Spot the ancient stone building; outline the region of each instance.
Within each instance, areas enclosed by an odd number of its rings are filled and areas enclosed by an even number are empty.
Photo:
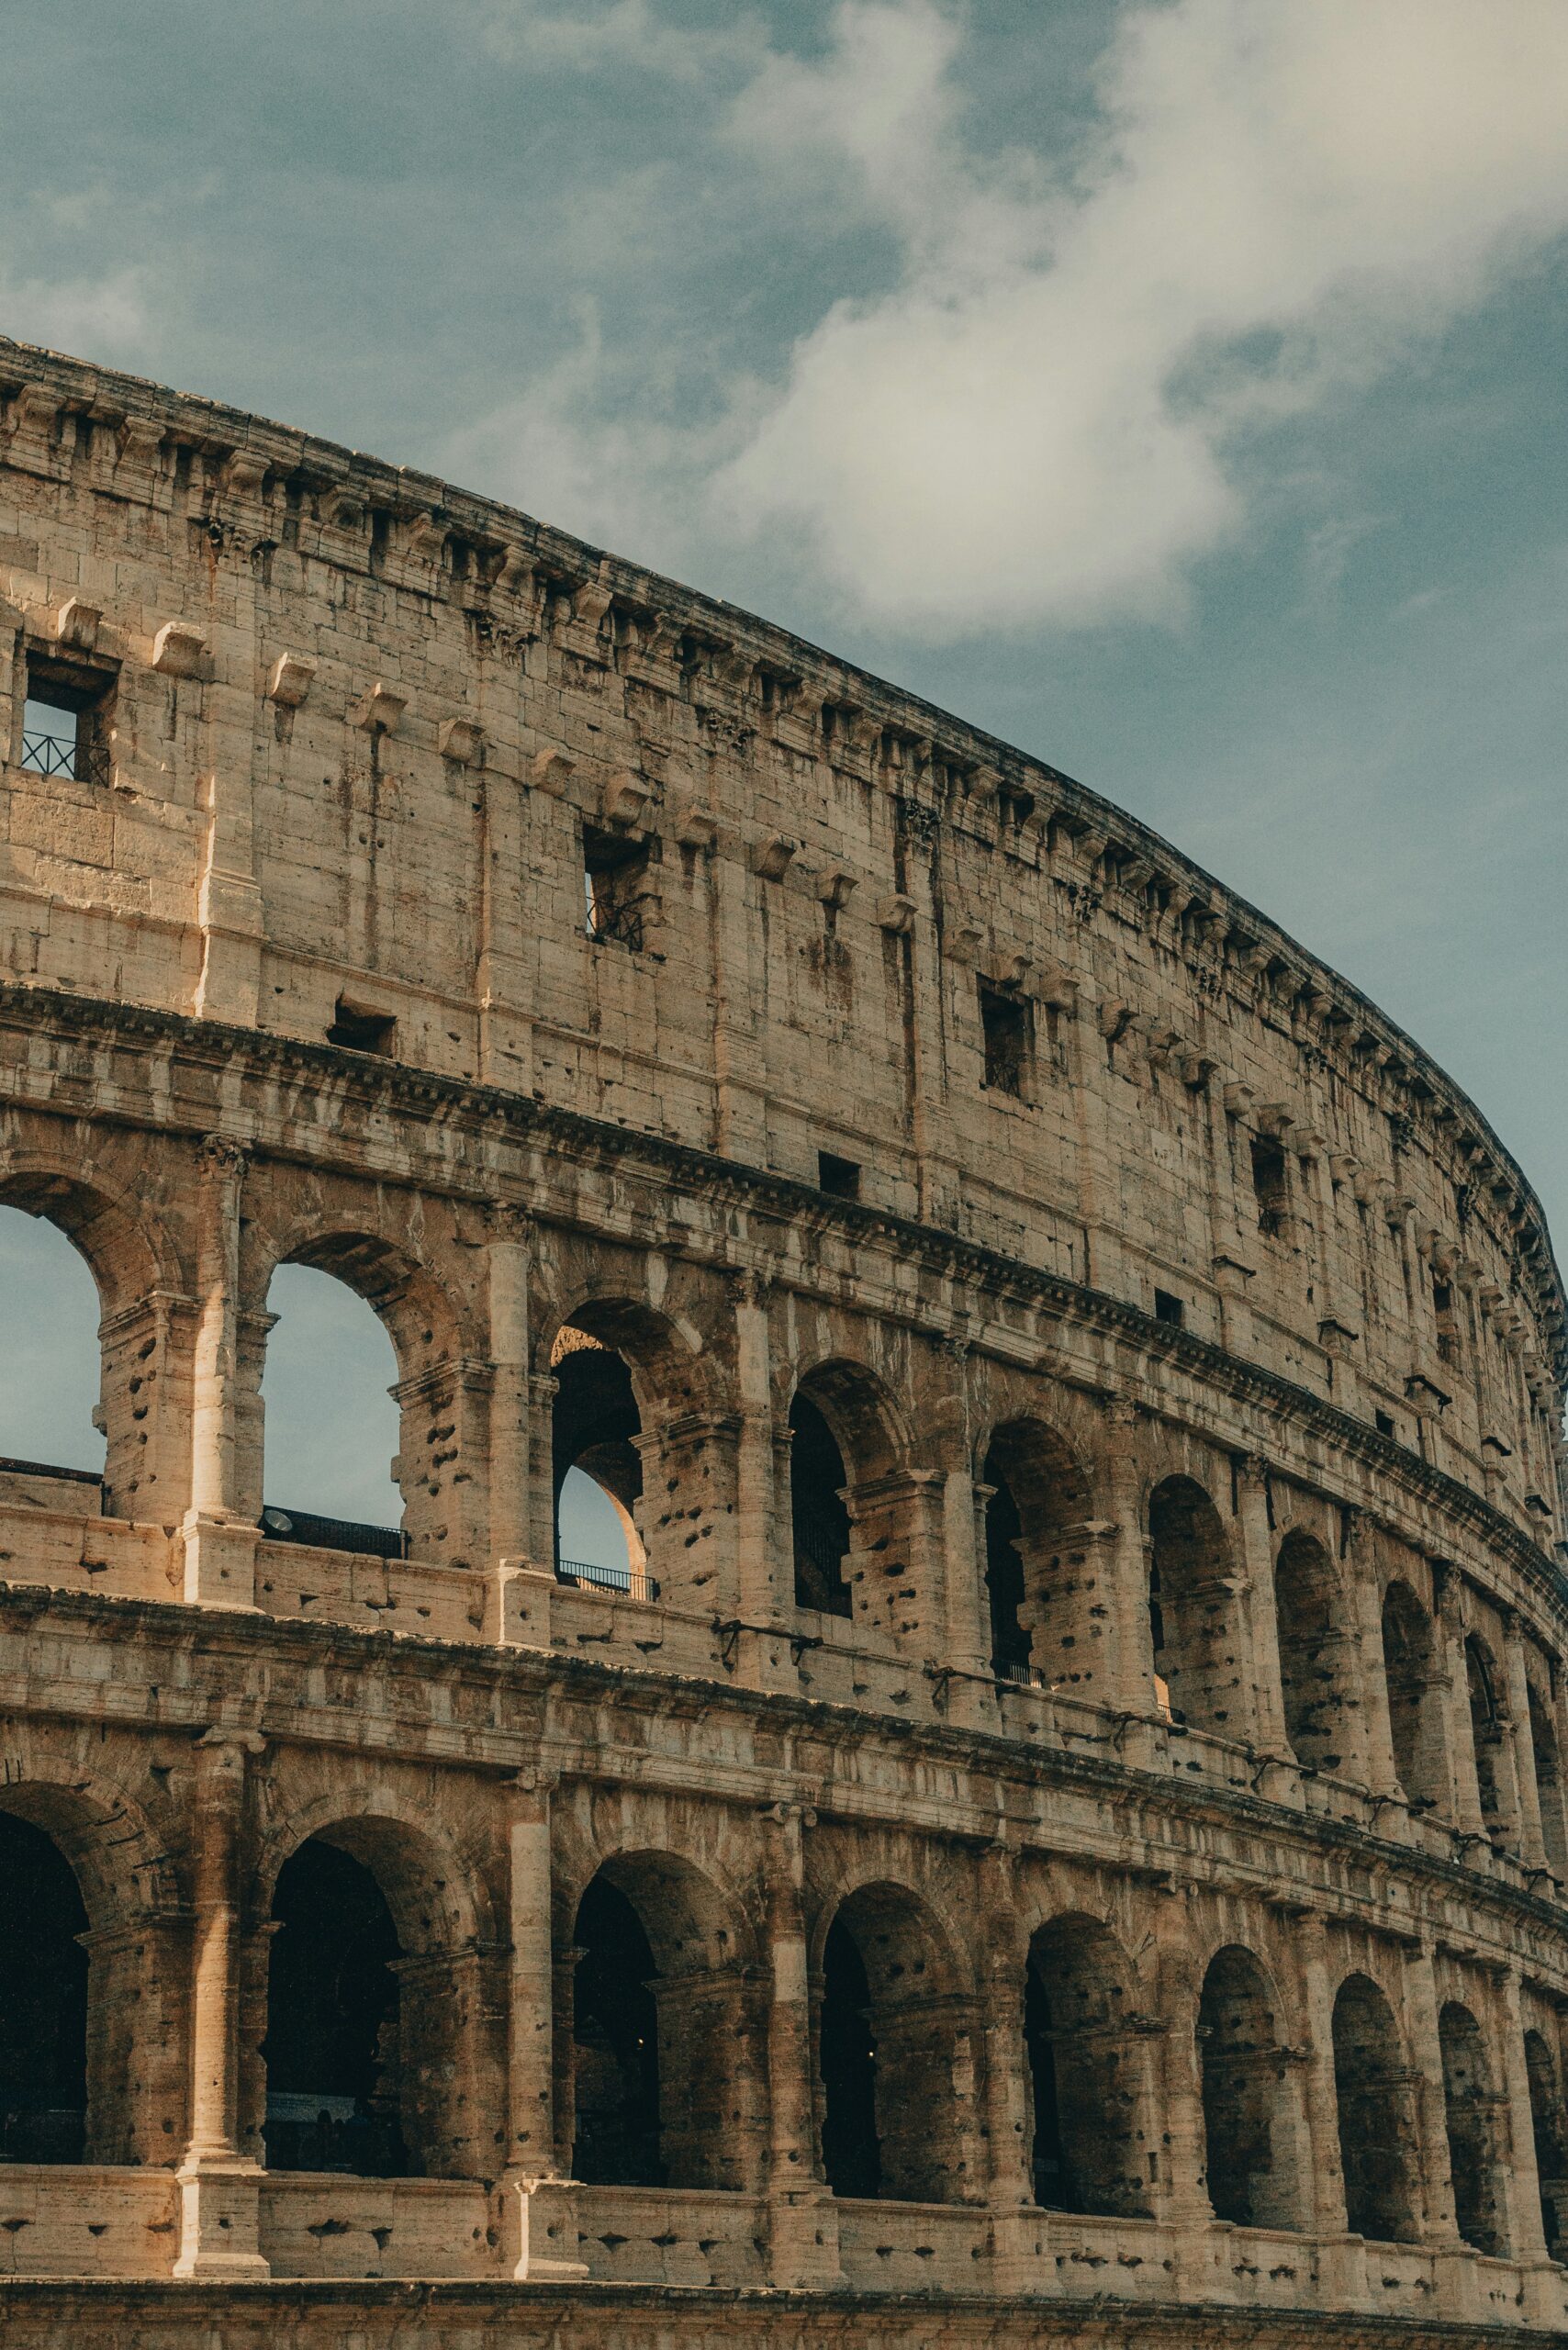
[[[0,344],[0,1196],[69,1235],[101,1294],[103,1479],[12,1462],[0,1476],[0,2131],[6,2343],[355,2350],[712,2344],[1342,2343],[1564,2324],[1568,1607],[1557,1557],[1564,1299],[1535,1197],[1476,1109],[1373,1005],[1166,844],[1072,781],[778,631],[465,493],[197,399]],[[370,1302],[397,1350],[401,1528],[331,1525],[265,1478],[260,1390],[276,1267],[318,1267]],[[557,1556],[555,1492],[568,1470],[594,1477],[628,1528],[627,1571],[598,1579]]]

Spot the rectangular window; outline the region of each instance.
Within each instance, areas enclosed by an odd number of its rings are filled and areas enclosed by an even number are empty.
[[[1379,1434],[1391,1438],[1396,1438],[1396,1428],[1394,1419],[1382,1409],[1374,1410],[1374,1425]]]
[[[859,1199],[861,1169],[858,1163],[831,1152],[818,1151],[819,1189],[829,1195],[852,1200]]]
[[[585,826],[583,837],[586,934],[591,941],[617,943],[635,952],[644,949],[649,891],[650,843]]]
[[[1156,1320],[1175,1327],[1182,1326],[1184,1320],[1184,1305],[1182,1300],[1170,1292],[1156,1288],[1154,1294],[1154,1312]]]
[[[980,1006],[983,1041],[983,1080],[985,1087],[1021,1099],[1025,1095],[1032,1069],[1033,1049],[1032,1005],[1027,998],[998,989],[982,980],[980,984]]]
[[[1285,1154],[1282,1146],[1271,1136],[1254,1137],[1250,1146],[1251,1177],[1259,1212],[1259,1229],[1267,1236],[1277,1237],[1284,1230],[1288,1212],[1289,1197]]]
[[[327,1032],[327,1041],[335,1046],[359,1052],[386,1056],[393,1054],[396,1035],[395,1017],[353,1006],[346,999],[339,998],[333,1021]]]
[[[109,729],[115,677],[86,664],[29,655],[27,663],[27,687],[23,724],[22,766],[33,773],[106,786],[109,779]]]

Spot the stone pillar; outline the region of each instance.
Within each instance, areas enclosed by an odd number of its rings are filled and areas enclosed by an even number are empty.
[[[779,1805],[761,1819],[768,1999],[767,2036],[769,2122],[767,2176],[770,2285],[778,2288],[842,2285],[835,2206],[817,2168],[812,2078],[812,2028],[803,1897],[803,1830],[809,1818],[794,1806]]]
[[[503,2175],[496,2188],[498,2255],[504,2275],[532,2282],[561,2282],[588,2275],[577,2255],[576,2185],[557,2169],[554,2119],[554,1970],[551,1837],[551,1783],[541,1780],[511,1788],[508,1840],[510,1954],[508,1980],[507,2146]]]
[[[255,1732],[220,1724],[207,1730],[196,1743],[194,1834],[194,1934],[191,1997],[189,2139],[177,2176],[181,2192],[181,2237],[174,2274],[182,2278],[232,2279],[265,2277],[270,2273],[259,2247],[261,2168],[238,2149],[241,1833],[245,1795],[246,1756],[261,1751],[263,1741]]]
[[[1453,1826],[1462,1836],[1487,1841],[1482,1807],[1470,1707],[1458,1576],[1434,1563],[1435,1629],[1441,1679]]]
[[[1543,1832],[1542,1793],[1538,1781],[1530,1721],[1529,1687],[1522,1627],[1517,1614],[1510,1610],[1504,1614],[1506,1689],[1518,1818],[1518,1851],[1528,1871],[1549,1874],[1550,1863]]]
[[[1382,1590],[1370,1528],[1363,1513],[1350,1507],[1345,1514],[1345,1572],[1354,1627],[1360,1696],[1360,1750],[1349,1775],[1358,1775],[1372,1796],[1383,1801],[1403,1802],[1406,1798],[1395,1767],[1382,1625]]]
[[[258,1528],[244,1523],[241,1509],[239,1443],[241,1198],[248,1153],[243,1146],[217,1134],[203,1143],[198,1165],[197,1322],[192,1394],[190,1506],[184,1524],[184,1597],[190,1603],[245,1610],[254,1606],[254,1565]]]
[[[1520,2002],[1520,1985],[1518,1965],[1508,1964],[1497,1968],[1502,2084],[1506,2103],[1509,2145],[1507,2161],[1500,2165],[1508,2210],[1508,2239],[1512,2255],[1523,2266],[1540,2266],[1548,2259]],[[1561,2293],[1554,2316],[1561,2317]]]
[[[937,1410],[938,1426],[928,1432],[944,1475],[938,1503],[942,1616],[932,1622],[942,1663],[949,1669],[946,1689],[947,1719],[966,1728],[995,1728],[997,1720],[983,1561],[983,1504],[977,1518],[967,1365],[969,1349],[964,1339],[945,1341],[940,1360],[946,1370]]]
[[[946,979],[943,956],[938,868],[942,838],[938,808],[907,794],[897,800],[899,890],[907,892],[913,910],[907,933],[888,937],[887,950],[906,957],[902,977],[909,992],[910,1118],[919,1173],[921,1219],[929,1224],[956,1226],[960,1192],[959,1158],[946,1096],[947,1024],[942,1002]]]
[[[1151,1728],[1147,1748],[1132,1751],[1124,1737],[1123,1754],[1127,1761],[1148,1764],[1153,1761],[1152,1727],[1155,1712],[1153,1647],[1148,1595],[1149,1565],[1143,1513],[1142,1482],[1134,1447],[1135,1408],[1124,1400],[1111,1397],[1103,1407],[1106,1444],[1104,1472],[1107,1508],[1115,1528],[1110,1584],[1115,1646],[1111,1682],[1116,1711]]]
[[[197,698],[202,713],[202,770],[196,776],[196,798],[206,826],[197,903],[202,960],[192,1007],[197,1017],[253,1028],[258,1019],[265,921],[262,892],[256,875],[254,806],[258,767],[267,755],[257,720],[261,649],[257,599],[258,570],[250,560],[228,562],[223,576],[224,600],[233,615],[218,624],[211,680],[168,678],[170,699]],[[232,478],[223,492],[220,512],[245,546],[272,534],[272,518],[255,493],[260,485]]]
[[[765,998],[752,964],[754,934],[764,940],[767,934],[747,901],[754,884],[742,855],[715,855],[707,861],[713,903],[714,1064],[717,1097],[717,1147],[723,1156],[753,1165],[767,1164],[767,1078],[764,1051],[757,1034],[758,1007]],[[765,913],[772,914],[777,901],[769,901],[778,884],[759,873],[755,882]],[[715,778],[717,788],[725,789],[730,778]]]
[[[1018,1904],[1014,1860],[1004,1846],[993,1843],[982,1853],[980,1870],[980,1913],[984,1957],[980,1975],[980,2028],[983,2038],[988,2202],[991,2211],[991,2291],[1007,2296],[1039,2288],[1046,2277],[1036,2251],[1040,2224],[1036,2211],[1029,2103],[1025,2078],[1024,2005],[1025,1956],[1017,1948]]]
[[[745,1686],[793,1687],[797,1680],[790,1635],[794,1612],[793,1563],[788,1541],[789,1520],[781,1506],[784,1490],[776,1473],[778,1450],[772,1397],[768,1283],[754,1271],[739,1271],[730,1284],[735,1319],[736,1384],[739,1421],[735,1436],[735,1578],[738,1624],[734,1649],[735,1676]]]
[[[1192,2239],[1213,2223],[1215,2214],[1205,2188],[1206,2144],[1196,2032],[1201,1982],[1190,1937],[1186,1900],[1178,1894],[1157,1897],[1153,1913],[1159,1972],[1159,2063],[1164,2143],[1168,2172],[1158,2210],[1159,2218],[1175,2226],[1190,2253]],[[1202,2253],[1182,2278],[1183,2290],[1208,2271]]]
[[[1290,1753],[1283,1705],[1275,1594],[1272,1533],[1269,1521],[1266,1462],[1258,1455],[1241,1455],[1236,1460],[1238,1530],[1247,1586],[1243,1595],[1249,1653],[1252,1740],[1266,1751],[1284,1756]]]
[[[1325,1921],[1317,1912],[1292,1918],[1290,1940],[1300,1986],[1301,2009],[1306,2035],[1302,2088],[1313,2159],[1305,2178],[1312,2204],[1303,2221],[1320,2238],[1344,2237],[1348,2228],[1339,2135],[1333,2039],[1334,1986],[1327,1951]]]
[[[1446,2249],[1459,2245],[1447,2130],[1447,2115],[1442,2076],[1435,1970],[1430,1948],[1409,1942],[1405,1947],[1403,1972],[1405,1990],[1402,2038],[1412,2058],[1413,2099],[1417,2120],[1417,2162],[1425,2208],[1423,2240],[1430,2246]]]
[[[529,1218],[520,1207],[504,1202],[491,1208],[487,1253],[491,1377],[487,1444],[489,1522],[487,1634],[498,1644],[548,1649],[550,1643],[550,1605],[554,1584],[553,1556],[533,1550],[533,1472],[530,1369]]]

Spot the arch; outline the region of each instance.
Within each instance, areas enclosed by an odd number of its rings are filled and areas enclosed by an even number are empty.
[[[693,1594],[706,1588],[715,1570],[701,1540],[713,1523],[715,1464],[711,1456],[710,1371],[697,1337],[686,1325],[621,1292],[603,1290],[585,1294],[555,1325],[547,1358],[557,1386],[552,1416],[552,1539],[563,1578],[655,1597],[666,1576]],[[644,1506],[644,1487],[657,1498]]]
[[[1002,1423],[993,1432],[981,1461],[980,1483],[991,1490],[985,1511],[985,1567],[994,1666],[1003,1677],[1032,1672],[1052,1688],[1065,1688],[1087,1698],[1100,1695],[1103,1614],[1097,1612],[1095,1552],[1082,1531],[1092,1514],[1087,1481],[1078,1458],[1064,1438],[1042,1420],[1027,1416]]]
[[[1562,1762],[1551,1699],[1541,1692],[1532,1673],[1526,1680],[1529,1735],[1536,1778],[1542,1838],[1550,1869],[1560,1882],[1568,1879],[1568,1837],[1565,1833]]]
[[[80,2163],[86,2157],[88,2102],[88,1956],[82,1939],[88,1930],[88,1914],[75,1874],[51,1837],[12,1808],[0,1810],[0,1879],[6,1894],[0,1918],[0,2162],[52,2165]]]
[[[32,1155],[0,1156],[0,1203],[54,1227],[81,1258],[95,1287],[97,1309],[92,1338],[81,1334],[81,1381],[73,1387],[91,1425],[101,1416],[102,1454],[86,1433],[80,1462],[60,1462],[58,1443],[50,1439],[39,1455],[46,1465],[102,1470],[102,1507],[106,1515],[167,1518],[181,1506],[177,1495],[159,1494],[155,1506],[140,1499],[157,1483],[163,1464],[159,1438],[166,1337],[158,1299],[187,1287],[160,1218],[145,1201]]]
[[[1478,1792],[1484,1825],[1495,1838],[1504,1827],[1500,1755],[1506,1733],[1496,1662],[1488,1645],[1479,1634],[1472,1632],[1465,1639],[1463,1646],[1467,1698]]]
[[[1457,2229],[1462,2241],[1489,2256],[1502,2256],[1508,2251],[1496,2105],[1482,2033],[1473,2013],[1461,2002],[1449,1999],[1439,2009],[1439,2034],[1446,2124]]]
[[[1280,1545],[1275,1570],[1275,1597],[1282,1690],[1287,1733],[1295,1759],[1305,1768],[1329,1773],[1340,1772],[1353,1750],[1353,1707],[1349,1643],[1342,1619],[1343,1589],[1339,1574],[1326,1544],[1300,1528],[1288,1532]]]
[[[569,1324],[559,1334],[554,1365],[556,1385],[552,1421],[552,1463],[555,1566],[563,1577],[631,1591],[645,1574],[645,1556],[638,1523],[643,1494],[642,1421],[628,1365],[619,1351]],[[596,1516],[592,1507],[595,1494],[601,1503]]]
[[[1156,1677],[1164,1684],[1171,1718],[1212,1735],[1239,1737],[1243,1727],[1239,1634],[1236,1612],[1229,1548],[1217,1510],[1204,1488],[1191,1477],[1176,1474],[1155,1486],[1148,1504],[1150,1554],[1149,1598]]]
[[[420,1828],[386,1809],[344,1815],[323,1797],[268,1850],[258,1879],[275,1928],[267,1952],[267,2028],[261,2053],[267,2069],[266,2143],[274,2166],[343,2169],[368,2175],[454,2177],[470,2175],[476,2132],[470,2107],[476,2066],[465,2054],[476,2000],[473,1982],[477,1924],[472,1901],[437,1842]]]
[[[261,1393],[264,1438],[263,1524],[270,1539],[311,1539],[339,1549],[362,1547],[361,1529],[401,1528],[403,1499],[392,1473],[399,1438],[398,1408],[393,1396],[398,1367],[389,1331],[371,1305],[334,1276],[292,1260],[276,1268],[266,1297],[270,1328]]]
[[[1418,2235],[1415,2188],[1417,2137],[1413,2093],[1389,2002],[1381,1988],[1365,1975],[1352,1974],[1340,1984],[1333,2010],[1332,2035],[1340,2154],[1349,2232],[1380,2242],[1414,2242]]]
[[[966,2053],[973,2021],[956,1990],[951,1954],[930,1910],[911,1890],[890,1880],[864,1883],[841,1899],[826,1927],[821,1952],[817,2024],[818,2073],[822,2094],[821,2144],[824,2177],[834,2195],[927,2202],[963,2200],[968,2166],[959,2091],[960,2053]]]
[[[1416,1806],[1437,1805],[1443,1791],[1443,1762],[1433,1631],[1430,1618],[1409,1584],[1397,1579],[1387,1585],[1382,1609],[1382,1641],[1394,1768],[1407,1798]]]
[[[1546,2035],[1532,2027],[1524,2031],[1524,2053],[1544,2233],[1551,2256],[1560,2259],[1568,2230],[1568,2118],[1564,2111],[1560,2066]]]
[[[620,1852],[601,1863],[577,1901],[571,1932],[575,1962],[570,2030],[575,2131],[572,2174],[590,2184],[730,2190],[754,2185],[760,2166],[760,2100],[752,2051],[759,2030],[749,1937],[718,1887],[689,1862],[666,1851]]]
[[[1197,2018],[1209,2197],[1216,2218],[1247,2226],[1294,2231],[1301,2226],[1302,2186],[1296,2141],[1296,2115],[1289,2084],[1289,2058],[1277,2025],[1277,2002],[1257,1957],[1241,1945],[1230,1944],[1216,1952],[1204,1975]]]
[[[911,1469],[907,1428],[883,1382],[864,1364],[840,1356],[817,1364],[799,1381],[789,1408],[790,1519],[798,1605],[854,1619],[858,1628],[920,1650],[922,1609],[931,1606],[933,1594],[925,1562],[934,1556],[938,1538],[928,1505],[930,1491],[941,1481]]]
[[[6,1409],[0,1427],[0,1450],[6,1461],[47,1471],[102,1473],[106,1444],[94,1421],[100,1413],[103,1362],[99,1333],[103,1302],[91,1267],[73,1242],[46,1219],[30,1217],[0,1200],[0,1309],[7,1333]]]
[[[1031,2144],[1035,2200],[1044,2208],[1089,2214],[1145,2218],[1149,2215],[1148,2089],[1140,2020],[1134,2012],[1131,1967],[1108,1925],[1088,1915],[1073,1912],[1041,1926],[1030,1942],[1025,1986],[1025,2039],[1031,2101]]]

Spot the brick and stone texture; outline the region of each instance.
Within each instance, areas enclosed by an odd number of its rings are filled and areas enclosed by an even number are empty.
[[[1566,1593],[1558,1563],[1564,1299],[1536,1199],[1474,1105],[1372,1004],[1167,844],[1066,777],[774,629],[444,484],[135,380],[0,343],[0,1196],[66,1232],[101,1292],[104,1479],[0,1468],[0,1829],[66,1871],[63,1941],[9,1909],[7,1977],[25,2003],[84,1967],[81,2108],[0,2166],[6,2338],[19,2344],[653,2344],[1462,2342],[1568,2322]],[[264,1434],[261,1397],[273,1271],[296,1261],[341,1278],[381,1316],[398,1359],[399,1539],[263,1518]],[[310,2160],[274,2073],[297,2015],[347,1999],[348,1959],[294,1922],[306,1868],[384,1921],[361,2157]],[[580,1459],[624,1507],[637,1567],[622,1591],[558,1568],[554,1486]],[[23,723],[28,695],[70,713],[77,743],[50,776]]]

